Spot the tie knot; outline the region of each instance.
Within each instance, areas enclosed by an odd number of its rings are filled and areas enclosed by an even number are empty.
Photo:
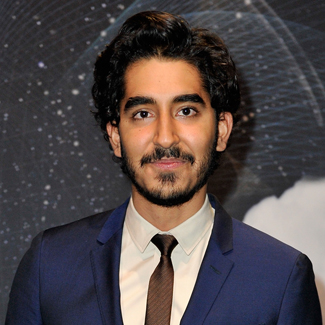
[[[162,235],[156,234],[151,240],[157,247],[160,251],[162,255],[172,256],[171,255],[171,254],[173,250],[178,243],[175,237],[171,235]]]

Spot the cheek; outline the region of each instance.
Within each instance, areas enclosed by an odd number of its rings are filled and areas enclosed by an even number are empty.
[[[120,133],[123,134],[122,139],[123,147],[127,154],[128,154],[129,158],[133,157],[133,158],[137,159],[138,156],[139,160],[148,150],[148,147],[150,147],[151,140],[151,136],[149,132],[145,130],[141,129],[131,129],[127,130],[127,128],[123,128],[125,129]]]
[[[184,143],[185,143],[184,150],[185,151],[194,155],[195,159],[199,161],[206,158],[207,153],[211,151],[211,147],[213,146],[215,137],[205,133],[203,134],[202,132],[195,135],[196,134],[191,134]]]
[[[137,149],[143,153],[144,152],[148,150],[148,148],[152,142],[152,133],[146,128],[144,129],[131,130],[133,131],[131,132],[130,133],[129,138],[130,142],[132,142]]]
[[[216,132],[215,123],[210,121],[206,123],[199,126],[197,126],[187,130],[183,137],[185,143],[187,143],[191,148],[194,152],[196,152],[205,153],[211,146],[215,141],[216,136]]]

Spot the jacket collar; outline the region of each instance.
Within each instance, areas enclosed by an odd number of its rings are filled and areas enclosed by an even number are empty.
[[[215,240],[216,244],[219,248],[221,253],[226,253],[233,249],[233,235],[232,218],[228,214],[223,208],[215,196],[209,193],[209,199],[212,206],[215,210],[214,226],[212,232],[211,240]]]
[[[212,305],[216,299],[221,288],[233,266],[233,262],[228,259],[225,254],[233,249],[233,245],[232,220],[222,207],[218,201],[213,195],[209,195],[209,200],[215,211],[214,225],[207,249],[201,265],[197,280],[192,295],[181,322],[182,325],[191,324],[202,324]],[[123,325],[120,303],[119,273],[122,233],[125,215],[129,200],[112,212],[97,238],[100,246],[93,250],[90,255],[97,296],[102,316],[103,324]]]
[[[232,219],[225,211],[215,197],[211,195],[209,195],[210,202],[215,210],[215,216],[213,229],[205,255],[202,262],[195,286],[189,302],[181,321],[181,325],[203,324],[225,281],[230,273],[234,263],[225,255],[233,249],[233,242]]]
[[[123,226],[126,210],[129,200],[126,201],[126,202],[113,211],[106,221],[97,238],[98,243],[100,244],[97,248],[90,252],[90,256],[97,297],[103,324],[119,325],[123,325],[120,303],[119,272],[121,247]]]
[[[111,237],[115,235],[115,233],[123,228],[126,210],[130,199],[128,198],[122,205],[118,207],[114,210],[113,211],[105,223],[100,232],[97,238],[97,241],[102,244],[105,244]]]
[[[223,208],[215,196],[211,194],[208,194],[209,199],[210,203],[215,210],[214,226],[212,232],[212,237],[216,242],[222,253],[225,253],[233,249],[233,244],[232,219]],[[129,203],[129,198],[123,204],[114,210],[108,219],[105,223],[100,233],[97,238],[98,241],[103,244],[109,240],[117,231],[123,228],[124,220],[127,207]]]

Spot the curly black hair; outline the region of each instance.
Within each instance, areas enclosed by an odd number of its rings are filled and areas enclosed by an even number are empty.
[[[196,67],[200,73],[204,87],[210,96],[212,106],[216,111],[216,117],[218,122],[222,112],[229,112],[234,115],[240,105],[240,93],[235,65],[226,46],[220,37],[213,33],[201,28],[191,28],[188,22],[179,16],[164,12],[154,11],[139,12],[125,21],[118,34],[98,57],[95,64],[94,73],[94,82],[92,93],[96,109],[93,113],[104,134],[104,138],[108,141],[108,136],[106,130],[107,123],[118,126],[120,119],[120,103],[125,94],[125,83],[124,78],[126,70],[130,65],[142,59],[158,58],[172,60],[182,60]]]

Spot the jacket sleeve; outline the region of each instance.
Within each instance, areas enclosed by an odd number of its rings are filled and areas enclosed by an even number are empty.
[[[40,309],[40,294],[39,271],[39,266],[41,247],[43,233],[40,233],[32,242],[30,249],[27,252],[20,263],[15,276],[9,297],[9,301],[5,325],[23,325],[31,324],[35,325],[42,324],[42,319]]]
[[[303,254],[300,254],[297,259],[290,276],[283,299],[277,325],[321,325],[322,323],[322,319],[319,300],[315,283],[315,279],[311,263],[307,256]]]

